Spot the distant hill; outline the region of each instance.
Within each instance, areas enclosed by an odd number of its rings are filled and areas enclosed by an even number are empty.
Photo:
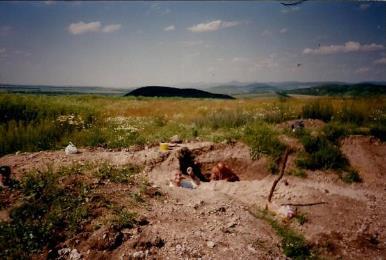
[[[235,99],[229,95],[221,94],[216,94],[201,90],[195,89],[182,89],[170,87],[160,86],[145,86],[147,87],[142,87],[134,90],[126,94],[125,96],[133,96],[156,97],[172,97],[195,98],[205,98],[226,99]]]
[[[279,89],[273,86],[263,83],[251,83],[253,84],[241,85],[243,86],[237,85],[221,85],[209,88],[207,90],[214,93],[231,95],[250,94],[268,93],[272,93],[278,91]]]
[[[320,96],[369,96],[382,95],[386,95],[386,84],[364,83],[360,83],[356,84],[326,84],[318,86],[307,88],[288,90],[284,93],[291,94],[311,95]]]

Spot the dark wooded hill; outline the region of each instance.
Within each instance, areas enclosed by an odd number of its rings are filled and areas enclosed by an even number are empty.
[[[125,96],[133,96],[156,97],[171,97],[194,98],[205,98],[226,99],[234,99],[233,97],[228,95],[222,94],[216,94],[201,90],[195,89],[182,89],[170,87],[158,86],[145,86],[147,87],[142,87],[134,90],[126,94]]]

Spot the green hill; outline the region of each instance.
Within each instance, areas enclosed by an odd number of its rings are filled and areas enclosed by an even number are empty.
[[[328,84],[307,88],[288,90],[284,93],[291,94],[309,95],[320,96],[367,96],[386,95],[386,84],[364,83],[357,84]]]

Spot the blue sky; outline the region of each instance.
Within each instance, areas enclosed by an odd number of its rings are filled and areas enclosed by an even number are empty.
[[[308,1],[294,7],[286,7],[276,1],[251,2],[47,2],[0,2],[0,82],[24,84],[72,85],[127,87],[155,84],[160,85],[178,85],[184,83],[202,82],[213,83],[234,81],[249,82],[312,81],[386,81],[386,2]]]

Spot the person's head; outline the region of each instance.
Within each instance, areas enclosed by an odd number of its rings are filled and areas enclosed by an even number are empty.
[[[178,187],[180,184],[182,179],[182,175],[180,170],[175,170],[174,173],[174,181],[177,185]]]

